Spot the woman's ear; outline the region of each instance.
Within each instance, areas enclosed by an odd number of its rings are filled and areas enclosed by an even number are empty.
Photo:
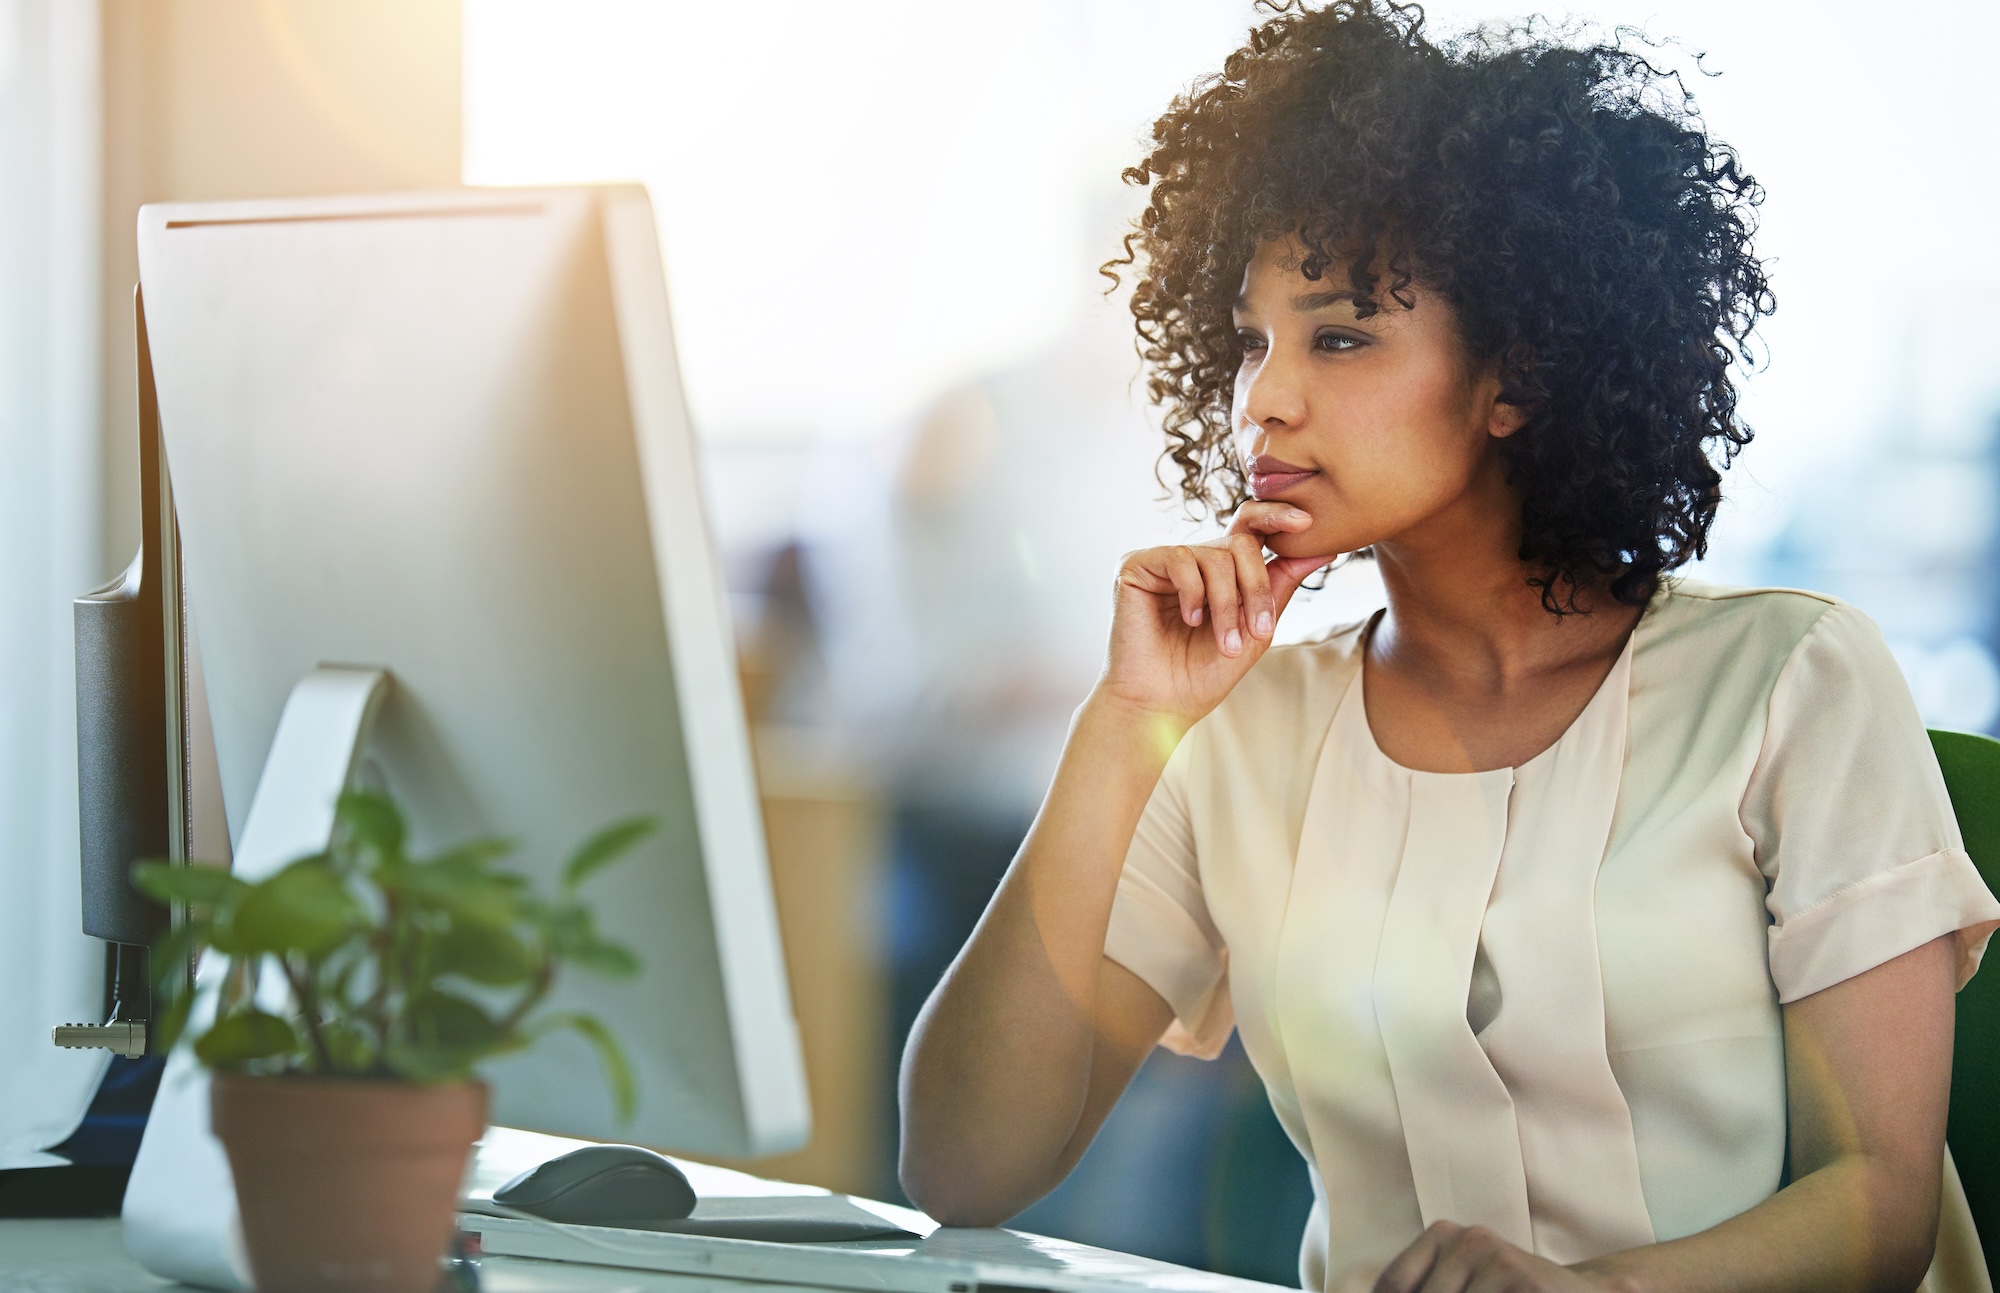
[[[1488,401],[1488,433],[1491,438],[1504,439],[1512,436],[1524,427],[1529,417],[1529,409],[1525,405],[1509,401],[1505,394],[1510,384],[1509,373],[1518,378],[1528,367],[1529,355],[1525,348],[1518,344],[1486,367],[1482,376],[1485,384],[1482,393]]]
[[[1520,430],[1528,419],[1528,411],[1521,406],[1504,402],[1496,398],[1490,406],[1488,425],[1488,436],[1497,439],[1508,438]]]

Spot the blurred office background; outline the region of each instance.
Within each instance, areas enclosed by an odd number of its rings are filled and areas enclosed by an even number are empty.
[[[904,1032],[1015,849],[1100,655],[1118,554],[1200,528],[1162,498],[1122,302],[1096,274],[1137,200],[1117,179],[1166,101],[1234,48],[1255,16],[1247,0],[1020,0],[1007,4],[786,0],[752,7],[690,0],[0,0],[0,580],[10,611],[1,634],[0,973],[67,956],[75,971],[49,999],[0,1001],[0,1055],[18,1034],[68,1085],[7,1069],[0,1092],[69,1091],[0,1130],[0,1157],[38,1153],[89,1097],[88,1057],[42,1054],[48,1021],[95,999],[74,913],[68,599],[125,564],[135,531],[129,295],[138,202],[435,185],[640,181],[656,203],[711,509],[736,609],[787,944],[820,1125],[810,1149],[758,1170],[894,1196],[894,1066]],[[1769,188],[1761,240],[1781,302],[1743,402],[1758,439],[1731,474],[1731,495],[1700,578],[1819,587],[1855,601],[1883,625],[1932,724],[1990,731],[2000,719],[2000,586],[1995,571],[2000,415],[2000,244],[1990,237],[2000,128],[1987,89],[2000,12],[1967,0],[1906,21],[1860,3],[1592,0],[1545,11],[1677,39],[1659,57],[1685,69],[1710,123]],[[1247,1066],[1236,1051],[1214,1064],[1157,1056],[1069,1183],[1017,1224],[1094,1243],[1289,1282],[1307,1188]],[[1282,631],[1296,637],[1374,606],[1373,570],[1362,564],[1295,605]],[[1447,0],[1428,9],[1449,28],[1524,13],[1502,0]]]

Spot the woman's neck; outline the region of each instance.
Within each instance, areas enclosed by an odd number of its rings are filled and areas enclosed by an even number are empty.
[[[1376,545],[1389,607],[1368,640],[1365,683],[1369,719],[1380,747],[1400,764],[1431,771],[1471,771],[1522,764],[1560,737],[1609,674],[1642,611],[1618,602],[1602,584],[1556,588],[1557,601],[1575,612],[1553,615],[1544,604],[1537,568],[1520,560],[1518,504],[1511,499],[1480,499],[1476,490],[1464,506],[1434,518],[1419,530]]]
[[[1422,674],[1445,673],[1459,685],[1499,694],[1541,674],[1617,653],[1638,617],[1640,609],[1619,603],[1602,583],[1554,588],[1556,603],[1575,613],[1551,614],[1544,600],[1540,568],[1520,560],[1519,500],[1505,484],[1496,464],[1451,508],[1411,532],[1375,546],[1389,607],[1374,636],[1370,657],[1393,660]]]
[[[1616,655],[1639,616],[1640,608],[1620,604],[1600,585],[1575,589],[1574,613],[1552,614],[1544,603],[1535,568],[1514,560],[1502,565],[1451,568],[1431,572],[1390,551],[1378,551],[1389,607],[1374,637],[1373,657],[1394,660],[1423,674],[1446,674],[1458,685],[1504,694],[1542,674],[1590,659]],[[1557,588],[1559,604],[1567,603],[1568,589]]]

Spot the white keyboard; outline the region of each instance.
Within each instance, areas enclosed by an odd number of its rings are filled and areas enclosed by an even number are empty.
[[[702,1202],[756,1198],[765,1209],[775,1201],[839,1198],[917,1236],[911,1239],[789,1244],[602,1227],[563,1225],[534,1218],[492,1214],[491,1191],[515,1174],[584,1143],[495,1127],[481,1144],[459,1219],[461,1228],[479,1236],[482,1255],[819,1289],[851,1290],[857,1293],[1134,1293],[1146,1289],[1178,1293],[1273,1293],[1276,1287],[1060,1240],[1000,1229],[947,1229],[911,1209],[676,1159]],[[525,1277],[515,1263],[506,1263],[508,1285]],[[593,1280],[590,1287],[618,1287]]]

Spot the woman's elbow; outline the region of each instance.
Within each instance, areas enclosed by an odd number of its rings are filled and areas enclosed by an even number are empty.
[[[1898,1293],[1918,1293],[1936,1258],[1938,1234],[1937,1220],[1934,1213],[1928,1228],[1919,1223],[1909,1223],[1890,1238],[1876,1264],[1878,1287]]]
[[[957,1156],[927,1153],[919,1140],[906,1136],[899,1156],[898,1175],[904,1193],[914,1204],[941,1225],[957,1227],[996,1227],[1020,1210],[1001,1198],[977,1168]]]

